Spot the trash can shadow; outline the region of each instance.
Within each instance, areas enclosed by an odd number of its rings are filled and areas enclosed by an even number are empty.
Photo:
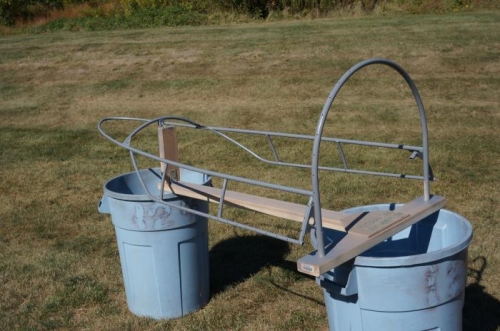
[[[500,329],[500,301],[485,291],[485,287],[481,285],[483,272],[487,269],[487,261],[485,257],[480,256],[471,261],[470,265],[474,265],[479,264],[479,268],[475,269],[469,267],[469,277],[474,279],[474,281],[465,287],[465,303],[463,311],[463,331],[470,331],[480,330],[487,331],[495,331]]]
[[[231,238],[218,243],[209,251],[210,267],[210,284],[212,296],[220,293],[232,285],[242,282],[269,265],[280,265],[290,250],[288,244],[285,242],[264,236],[258,235],[245,235]]]

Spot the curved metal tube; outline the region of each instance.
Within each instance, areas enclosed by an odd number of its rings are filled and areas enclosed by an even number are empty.
[[[150,120],[140,119],[136,119],[125,117],[108,117],[100,120],[98,124],[98,130],[105,138],[117,145],[129,151],[133,163],[134,161],[134,154],[140,155],[159,162],[167,163],[182,168],[220,178],[223,178],[247,184],[260,186],[277,190],[281,190],[292,193],[309,196],[311,195],[311,191],[298,188],[258,181],[208,170],[165,159],[133,147],[130,144],[132,138],[147,127],[155,123],[159,123],[165,120],[177,120],[191,123],[198,128],[209,129],[207,130],[214,131],[209,128],[198,124],[188,119],[180,117],[165,116]],[[122,143],[104,131],[102,124],[107,121],[113,121],[116,120],[133,120],[145,122],[133,130]]]
[[[318,255],[322,258],[325,254],[325,250],[322,230],[321,205],[319,187],[319,154],[323,131],[327,116],[332,104],[340,90],[352,75],[364,67],[375,64],[381,64],[386,65],[396,70],[406,81],[412,92],[419,111],[422,131],[423,161],[424,200],[429,200],[430,196],[429,187],[429,166],[428,137],[427,124],[424,106],[417,88],[415,84],[407,72],[394,62],[383,58],[373,58],[358,63],[349,69],[338,81],[330,93],[326,101],[319,118],[313,144],[311,176],[312,184],[314,207],[314,217],[317,237]]]

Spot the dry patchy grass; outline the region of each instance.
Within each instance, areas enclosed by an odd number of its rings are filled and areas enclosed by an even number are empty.
[[[368,57],[381,56],[397,61],[415,79],[427,108],[430,133],[431,161],[439,181],[432,185],[432,192],[448,197],[448,208],[468,218],[475,228],[475,238],[470,247],[470,275],[464,317],[465,330],[497,330],[500,289],[498,172],[499,158],[497,126],[499,122],[500,15],[496,12],[433,16],[413,16],[323,20],[211,27],[21,35],[0,38],[0,200],[0,281],[3,287],[0,302],[0,330],[98,329],[103,330],[213,330],[234,329],[257,330],[298,330],[327,329],[327,322],[321,292],[313,280],[294,271],[296,259],[312,250],[310,246],[297,247],[210,222],[211,277],[212,299],[204,309],[179,320],[158,322],[133,316],[127,311],[113,229],[108,217],[96,212],[104,181],[131,169],[127,154],[101,138],[94,126],[100,118],[112,115],[150,118],[162,115],[179,115],[207,125],[313,134],[324,101],[336,80],[353,64]],[[333,107],[326,129],[329,136],[411,144],[418,144],[418,121],[412,99],[400,78],[388,70],[370,68],[356,76],[346,86]],[[259,167],[243,155],[229,150],[214,137],[180,132],[181,159],[195,165],[309,188],[309,174],[299,171],[282,172]],[[404,202],[420,194],[420,183],[345,175],[328,175],[323,178],[324,204],[336,209],[372,203]],[[309,161],[310,146],[292,146],[282,140],[283,157]],[[370,151],[349,151],[354,161],[378,166],[391,164]],[[234,213],[248,221],[262,224],[268,220],[253,213]],[[259,146],[262,142],[250,139],[249,144]],[[403,166],[403,161],[395,160],[394,166]],[[278,229],[279,221],[269,221]]]

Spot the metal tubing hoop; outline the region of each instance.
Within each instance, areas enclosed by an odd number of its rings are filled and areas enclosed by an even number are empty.
[[[322,222],[318,171],[319,173],[319,154],[323,131],[327,116],[332,105],[337,95],[343,86],[354,73],[367,66],[375,64],[381,64],[389,66],[398,72],[404,79],[410,88],[417,105],[419,112],[422,132],[423,160],[423,179],[424,201],[430,200],[429,177],[429,162],[428,139],[427,123],[424,106],[417,88],[414,82],[406,71],[393,61],[381,58],[373,58],[358,63],[349,69],[338,81],[330,93],[326,101],[319,118],[313,144],[311,171],[311,175],[314,205],[314,215],[316,230],[318,251],[318,255],[322,258],[325,254],[325,250],[322,229]]]
[[[243,181],[244,178],[235,177],[204,170],[168,160],[142,151],[131,146],[131,141],[134,136],[147,127],[155,123],[161,125],[165,125],[163,121],[172,119],[187,122],[195,126],[196,129],[205,127],[185,118],[168,116],[169,117],[162,117],[151,120],[126,117],[111,117],[102,119],[98,124],[98,129],[103,136],[112,142],[129,151],[131,162],[141,185],[144,191],[151,201],[184,211],[192,213],[196,215],[209,218],[220,222],[226,224],[248,230],[290,243],[301,245],[303,244],[303,235],[298,239],[296,239],[233,221],[223,218],[220,210],[217,216],[202,212],[189,208],[169,203],[163,199],[163,194],[164,190],[162,185],[160,196],[154,196],[147,187],[136,161],[135,154],[137,154],[162,162],[168,161],[175,165],[192,170],[205,173],[219,177],[224,178],[227,183],[228,179]],[[103,122],[115,120],[129,120],[145,122],[132,131],[123,142],[120,142],[106,133],[102,127]],[[311,192],[292,188],[287,188],[296,193],[310,196]],[[247,180],[249,184],[262,185],[267,183]],[[279,185],[268,185],[272,188],[274,187],[279,188]],[[162,174],[162,180],[164,183],[165,174]]]
[[[246,184],[259,186],[277,190],[280,190],[300,195],[311,196],[312,191],[308,190],[260,181],[252,180],[247,178],[230,175],[196,167],[173,161],[154,155],[133,147],[130,144],[132,138],[138,133],[148,126],[166,119],[174,119],[187,122],[192,123],[199,129],[206,129],[213,132],[210,128],[205,127],[185,118],[168,116],[163,116],[152,120],[122,117],[109,117],[101,120],[98,125],[98,129],[103,136],[115,144],[131,152],[151,159],[159,162],[171,164],[178,167],[216,177],[232,180]],[[112,137],[102,129],[102,123],[115,120],[132,120],[146,122],[138,127],[126,138],[124,142],[121,142]],[[219,135],[221,133],[214,132]]]

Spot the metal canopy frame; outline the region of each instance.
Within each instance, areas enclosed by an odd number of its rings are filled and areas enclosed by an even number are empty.
[[[146,119],[127,117],[111,117],[103,118],[98,124],[98,130],[106,138],[117,145],[128,150],[133,166],[146,193],[154,201],[160,203],[234,226],[249,230],[278,239],[297,244],[303,245],[305,235],[310,228],[309,221],[313,217],[317,241],[317,252],[319,257],[323,257],[325,253],[323,234],[321,203],[319,180],[319,171],[328,171],[419,180],[423,180],[423,199],[427,202],[430,198],[430,181],[434,179],[429,163],[428,135],[426,115],[421,97],[415,84],[406,71],[390,60],[378,58],[374,58],[360,62],[349,69],[334,86],[324,105],[317,124],[315,135],[304,135],[276,132],[205,126],[183,117],[169,116],[164,116],[152,119]],[[418,108],[420,119],[422,138],[422,146],[411,146],[407,145],[324,137],[323,132],[328,113],[336,97],[344,85],[356,72],[365,67],[376,64],[385,65],[397,71],[404,79],[410,88]],[[166,126],[174,126],[208,131],[225,139],[262,162],[272,165],[311,169],[311,176],[312,190],[308,190],[235,176],[192,166],[158,156],[133,147],[132,142],[136,135],[151,125]],[[227,219],[222,217],[227,185],[229,181],[233,181],[306,196],[309,198],[306,206],[299,239],[292,238]],[[219,199],[219,207],[216,215],[205,213],[185,207],[174,205],[163,199],[164,195],[164,184],[159,195],[154,195],[148,190],[140,174],[135,155],[140,155],[167,165],[173,166],[201,173],[222,179],[223,183]],[[353,169],[348,166],[348,161],[342,147],[344,145],[357,145],[410,151],[410,160],[417,156],[422,159],[422,175],[414,175]],[[273,143],[273,139],[281,137],[300,140],[313,141],[312,158],[311,164],[307,164],[284,162],[280,160],[278,151]],[[232,133],[264,136],[268,142],[273,159],[265,158],[228,135]],[[104,123],[110,121],[135,121],[142,122],[123,141],[119,141],[106,132],[102,127]],[[335,143],[343,165],[341,168],[320,166],[319,161],[321,143]],[[168,184],[173,192],[175,192],[167,178],[166,170],[162,174],[161,181]]]

